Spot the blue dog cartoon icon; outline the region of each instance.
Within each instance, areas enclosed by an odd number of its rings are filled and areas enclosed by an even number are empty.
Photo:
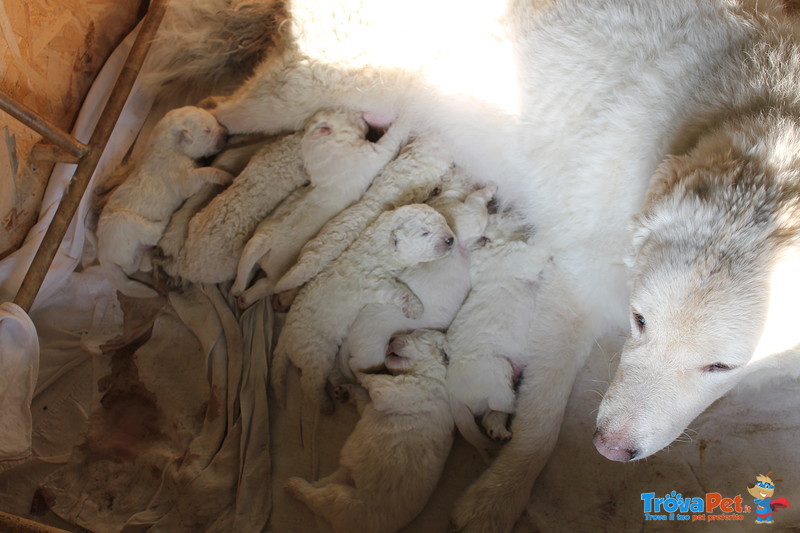
[[[767,475],[758,475],[756,478],[756,483],[748,483],[748,493],[754,497],[754,502],[756,505],[756,524],[774,524],[773,513],[775,509],[782,508],[788,508],[791,504],[784,498],[772,499],[775,488],[775,481],[781,481],[782,477],[774,480],[770,477],[774,473],[770,471]]]

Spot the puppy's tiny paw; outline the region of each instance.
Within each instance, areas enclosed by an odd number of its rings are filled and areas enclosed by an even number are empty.
[[[286,480],[283,486],[284,491],[290,494],[294,495],[299,493],[302,485],[307,482],[301,478],[297,477],[291,477]]]
[[[349,401],[351,397],[351,393],[352,385],[348,384],[341,384],[334,387],[332,393],[335,400],[341,403],[345,403]]]
[[[209,96],[200,101],[196,106],[203,109],[210,110],[216,109],[221,102],[223,97],[215,96]]]
[[[230,184],[234,180],[234,176],[228,172],[219,169],[219,172],[215,172],[211,180],[211,182],[221,185],[225,186]]]
[[[250,304],[244,294],[240,294],[237,298],[237,304],[239,308],[239,309],[243,310],[247,309],[250,305]]]
[[[410,319],[416,319],[423,315],[424,309],[422,302],[414,295],[409,293],[404,296],[403,299],[402,311],[405,316]]]

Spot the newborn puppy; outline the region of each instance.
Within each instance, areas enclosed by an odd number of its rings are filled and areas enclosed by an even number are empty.
[[[293,133],[265,142],[248,161],[247,165],[228,188],[216,196],[189,220],[185,241],[178,249],[177,266],[177,275],[184,280],[197,283],[221,283],[235,279],[238,260],[247,241],[260,221],[274,210],[289,194],[308,183],[308,177],[302,166],[300,145],[302,134]],[[236,162],[221,162],[225,167],[234,168],[241,165]]]
[[[488,239],[484,247],[474,251],[471,264],[472,290],[447,331],[446,349],[450,358],[447,379],[447,386],[457,427],[464,437],[486,457],[496,452],[496,442],[505,442],[513,437],[507,427],[509,416],[513,413],[516,400],[515,386],[529,360],[530,347],[538,341],[529,334],[535,314],[542,276],[551,259],[547,247],[534,245],[528,229],[512,214],[503,213],[491,215],[486,234]],[[489,440],[476,425],[474,417],[479,417]]]
[[[436,487],[452,444],[453,424],[444,384],[446,358],[442,350],[443,334],[432,330],[417,330],[410,334],[399,336],[391,342],[385,364],[391,375],[377,374],[363,374],[358,377],[365,390],[353,385],[341,385],[336,391],[339,396],[347,396],[356,403],[361,418],[344,444],[340,454],[340,467],[335,473],[312,484],[298,477],[289,478],[283,488],[328,522],[335,533],[369,532],[374,533],[390,533],[402,528],[421,512]]]
[[[497,189],[494,185],[476,190],[464,176],[454,176],[443,183],[441,193],[427,202],[443,215],[456,236],[454,251],[443,258],[407,269],[399,278],[421,299],[425,310],[422,316],[412,319],[404,316],[397,307],[383,304],[370,304],[362,310],[348,332],[347,339],[340,352],[341,371],[345,374],[372,371],[383,363],[382,355],[391,337],[396,333],[422,328],[447,329],[470,291],[470,257],[473,248],[480,246],[488,218],[487,204]]]
[[[196,160],[219,152],[226,144],[227,132],[208,111],[195,107],[188,106],[169,111],[155,126],[142,157],[129,176],[110,196],[98,220],[97,233],[99,262],[107,278],[124,294],[136,297],[150,297],[158,295],[155,290],[127,276],[140,270],[147,271],[151,268],[148,253],[158,242],[172,214],[184,201],[207,183],[228,184],[233,177],[226,172],[212,167],[199,167]]]
[[[295,262],[302,247],[333,217],[359,199],[382,168],[397,155],[401,143],[407,137],[395,126],[390,128],[376,144],[367,140],[368,126],[360,112],[343,109],[325,109],[316,113],[307,124],[301,144],[303,163],[311,182],[303,197],[294,203],[289,213],[282,217],[269,217],[259,225],[245,247],[238,264],[236,279],[231,289],[233,296],[240,296],[240,307],[244,308],[271,293],[276,283]],[[251,287],[247,288],[257,266],[266,274]]]
[[[325,392],[326,382],[335,365],[337,351],[359,311],[368,303],[384,303],[398,306],[407,317],[419,317],[423,311],[423,305],[406,284],[396,279],[406,268],[439,258],[450,252],[454,242],[454,237],[443,216],[427,205],[415,204],[384,213],[362,235],[354,244],[302,289],[286,317],[272,360],[272,382],[278,403],[284,402],[286,370],[290,361],[301,371],[300,380],[304,403],[324,412],[332,411],[332,406]]]

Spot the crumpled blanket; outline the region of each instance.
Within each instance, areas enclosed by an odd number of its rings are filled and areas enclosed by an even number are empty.
[[[299,422],[299,398],[296,372],[289,373],[287,410],[271,409],[267,388],[269,351],[274,330],[271,308],[261,303],[241,314],[227,297],[226,287],[198,285],[151,300],[119,298],[96,267],[81,267],[88,207],[83,203],[28,319],[14,304],[4,304],[0,316],[0,509],[71,529],[101,532],[166,531],[277,532],[324,531],[322,524],[303,506],[280,490],[286,477],[325,475],[336,468],[339,450],[358,417],[351,406],[338,406],[335,415],[322,418],[317,435],[303,435]],[[694,422],[685,439],[645,461],[628,464],[612,463],[596,453],[591,443],[596,407],[613,372],[622,337],[600,340],[575,384],[557,447],[533,491],[531,503],[515,531],[626,531],[653,527],[643,508],[642,494],[700,496],[717,493],[727,498],[742,495],[743,504],[752,506],[745,485],[769,470],[782,477],[775,494],[800,503],[800,466],[795,449],[800,436],[800,398],[795,381],[777,379],[760,388],[741,387],[720,400]],[[485,467],[476,451],[457,438],[438,489],[421,515],[403,531],[418,533],[447,531],[452,504]],[[0,262],[0,291],[6,301],[14,295],[72,170],[69,165],[59,165],[46,192],[41,218],[21,250]],[[116,167],[142,130],[151,121],[152,96],[135,88],[102,161],[98,176]],[[98,109],[131,41],[125,41],[99,77],[76,126],[76,137],[86,140],[93,126],[92,110]],[[744,513],[741,520],[707,522],[702,526],[673,518],[664,530],[751,531],[754,515]],[[800,526],[800,504],[776,512],[774,531]]]

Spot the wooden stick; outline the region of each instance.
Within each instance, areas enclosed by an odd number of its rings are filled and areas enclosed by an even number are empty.
[[[143,23],[88,145],[88,152],[81,158],[69,186],[60,203],[15,297],[14,302],[27,312],[31,307],[58,250],[69,225],[77,209],[130,92],[166,9],[167,0],[152,0]]]
[[[39,142],[32,147],[30,154],[30,160],[38,162],[58,162],[74,164],[79,162],[80,158],[66,152],[60,147],[56,145]]]
[[[29,127],[66,152],[76,158],[82,157],[87,151],[88,147],[67,133],[51,122],[37,115],[35,111],[21,103],[16,101],[2,91],[0,91],[0,109]]]
[[[12,533],[69,533],[64,530],[26,519],[0,511],[0,531]]]

